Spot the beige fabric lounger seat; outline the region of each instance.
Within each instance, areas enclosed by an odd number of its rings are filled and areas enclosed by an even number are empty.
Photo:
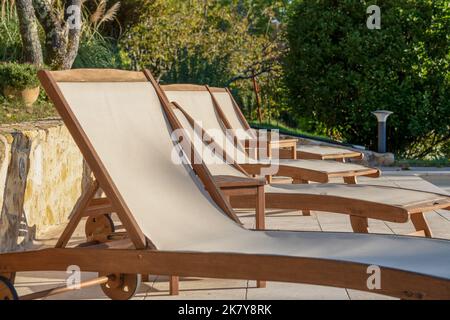
[[[237,136],[241,135],[237,132],[248,132],[247,136],[245,133],[240,136],[241,140],[256,139],[257,135],[253,129],[251,129],[247,121],[243,115],[232,95],[227,89],[219,88],[210,88],[211,94],[213,94],[226,119],[224,121],[228,122],[232,129],[236,130]],[[342,148],[327,146],[323,146],[307,145],[299,143],[297,146],[297,158],[302,159],[309,159],[324,160],[356,158],[361,159],[362,157],[362,153],[352,150]]]
[[[276,175],[292,177],[296,183],[305,181],[328,182],[330,178],[337,177],[354,177],[362,175],[373,177],[378,177],[380,173],[379,170],[354,164],[341,163],[334,161],[326,161],[281,159],[277,162],[278,170]],[[171,86],[162,86],[167,97],[171,101],[177,102],[186,113],[201,125],[203,129],[214,137],[217,143],[223,147],[226,143],[227,139],[224,129],[216,112],[209,91],[204,91],[178,90],[171,91]],[[246,155],[242,146],[238,145],[233,151],[234,154],[229,154],[250,174],[259,174],[262,167],[268,166],[267,161],[261,161],[257,162]]]
[[[206,190],[190,167],[173,163],[173,143],[170,138],[171,126],[163,112],[160,100],[155,89],[142,73],[107,71],[72,70],[60,72],[44,72],[39,75],[47,92],[52,99],[106,194],[111,201],[137,249],[115,250],[98,248],[54,249],[0,255],[0,273],[24,270],[65,270],[69,264],[78,265],[82,270],[133,274],[138,273],[301,282],[351,288],[387,294],[399,297],[426,298],[450,298],[450,241],[397,236],[343,233],[272,231],[249,231],[230,219],[212,198],[215,188]],[[367,287],[367,268],[370,264],[380,266],[382,283],[380,290],[371,291]],[[139,236],[141,231],[147,240],[144,248]]]

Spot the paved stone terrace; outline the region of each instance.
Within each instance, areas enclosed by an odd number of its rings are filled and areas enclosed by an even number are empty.
[[[261,289],[255,288],[255,281],[191,278],[185,278],[181,279],[179,296],[168,296],[168,286],[167,277],[153,276],[150,282],[143,283],[138,294],[133,298],[138,300],[177,299],[340,299],[345,300],[352,299],[389,299],[389,297],[352,290],[309,285],[268,282],[267,288]],[[311,216],[302,216],[300,212],[279,210],[270,212],[266,219],[268,229],[352,232],[347,216],[330,213],[319,213],[313,212]],[[437,184],[441,189],[418,177],[414,176],[412,171],[406,174],[396,175],[392,173],[378,179],[359,179],[360,183],[391,185],[409,188],[441,192],[450,192],[450,178],[424,176],[424,178]],[[42,290],[64,284],[67,274],[63,272],[27,272],[18,274],[16,287],[20,295]],[[443,238],[450,239],[450,211],[438,210],[427,214],[427,219],[436,238]],[[371,233],[405,234],[415,231],[411,223],[401,224],[370,220],[369,225]],[[47,298],[48,299],[106,299],[99,286],[89,288]],[[53,244],[61,233],[62,227],[56,227],[48,230],[48,237],[40,240],[37,246],[45,246]],[[250,212],[241,210],[237,212],[247,228],[252,228],[254,224],[254,215]],[[80,226],[75,234],[74,241],[84,241],[84,227]],[[83,280],[95,277],[95,273],[83,273]]]

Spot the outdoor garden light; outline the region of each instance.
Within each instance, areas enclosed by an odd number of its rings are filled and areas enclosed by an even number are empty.
[[[387,119],[393,112],[385,110],[378,110],[371,112],[377,117],[378,123],[378,152],[383,153],[387,152],[386,151],[386,125]]]

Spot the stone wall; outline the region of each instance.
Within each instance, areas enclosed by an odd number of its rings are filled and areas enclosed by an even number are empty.
[[[0,202],[1,206],[0,219],[0,252],[18,250],[34,239],[39,238],[47,226],[65,223],[90,176],[90,171],[86,165],[77,147],[66,128],[61,121],[56,119],[16,125],[5,125],[0,127]]]

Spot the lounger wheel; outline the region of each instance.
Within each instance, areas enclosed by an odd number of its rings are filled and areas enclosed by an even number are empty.
[[[106,214],[93,217],[89,217],[86,222],[85,231],[86,237],[88,241],[93,241],[106,242],[109,235],[115,231],[114,224],[109,214]]]
[[[0,300],[19,300],[18,295],[11,281],[8,279],[2,276],[0,276]]]
[[[108,274],[109,281],[101,285],[101,287],[106,296],[113,300],[127,300],[131,298],[136,294],[139,289],[142,279],[140,274]],[[107,275],[105,274],[99,273],[99,277]]]

